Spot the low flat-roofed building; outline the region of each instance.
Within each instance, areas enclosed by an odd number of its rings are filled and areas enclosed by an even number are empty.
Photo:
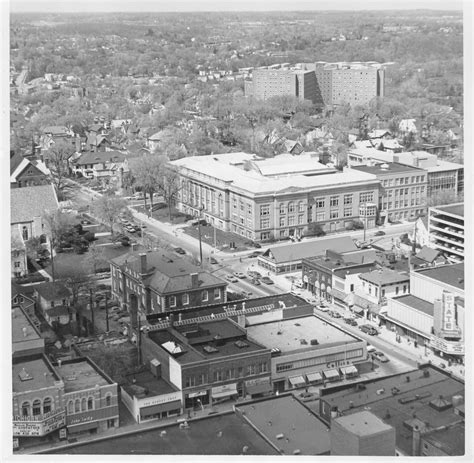
[[[331,455],[376,456],[395,456],[395,429],[370,412],[365,410],[359,412],[334,418],[331,423]]]
[[[45,436],[63,427],[66,423],[66,414],[63,403],[62,396],[64,388],[64,384],[47,358],[44,354],[35,354],[28,357],[20,358],[13,358],[12,371],[13,415],[13,435],[17,440],[17,444],[21,447],[28,438]]]
[[[170,321],[170,326],[151,330],[141,337],[142,356],[146,362],[160,362],[162,378],[183,392],[183,404],[186,409],[202,406],[237,397],[243,397],[253,393],[246,388],[262,384],[267,389],[257,392],[262,393],[271,391],[270,378],[270,349],[248,338],[245,329],[229,318],[212,319],[205,321],[199,318],[178,322]]]
[[[465,452],[465,422],[460,422],[448,427],[444,427],[441,429],[426,434],[421,437],[419,455],[435,457],[440,456],[464,456]]]
[[[247,317],[247,333],[249,338],[253,339],[272,350],[271,369],[271,378],[274,391],[282,392],[289,389],[305,387],[309,385],[337,381],[359,375],[357,369],[353,364],[367,359],[366,342],[314,315],[295,318],[274,320],[270,322],[262,323],[258,318],[254,323],[251,316]]]
[[[291,394],[285,394],[275,397],[267,398],[235,406],[235,413],[242,418],[244,422],[248,423],[268,442],[282,455],[329,455],[330,449],[330,436],[328,426],[308,408]]]
[[[313,257],[324,256],[329,249],[339,253],[344,253],[359,250],[350,236],[344,236],[342,237],[322,239],[271,247],[260,256],[257,261],[259,267],[277,274],[295,272],[302,269],[302,262],[303,258],[309,258]]]
[[[464,261],[464,236],[465,232],[464,227],[464,203],[458,203],[449,205],[433,207],[429,208],[428,227],[430,245],[442,252],[451,262],[456,263]]]
[[[150,370],[145,370],[126,376],[126,380],[121,386],[121,399],[128,409],[138,424],[139,423],[156,419],[161,419],[181,414],[182,410],[182,392],[161,377],[161,364],[155,359],[150,362]]]
[[[345,387],[330,387],[320,390],[319,414],[325,422],[330,423],[339,416],[352,414],[368,409],[388,425],[393,426],[396,430],[396,455],[413,455],[413,439],[416,425],[419,429],[421,436],[427,432],[462,421],[461,417],[456,413],[453,405],[463,403],[465,391],[464,382],[431,365],[423,365],[418,369],[384,378],[375,380],[371,380]]]
[[[28,356],[34,354],[40,354],[44,352],[45,342],[40,333],[27,314],[22,310],[20,306],[12,306],[12,358],[18,358]]]
[[[96,432],[119,426],[119,414],[118,385],[102,371],[87,357],[81,357],[70,360],[58,362],[54,367],[64,383],[63,402],[67,412],[67,428],[69,433]]]

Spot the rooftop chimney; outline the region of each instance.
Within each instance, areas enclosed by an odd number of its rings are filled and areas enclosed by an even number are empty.
[[[24,338],[25,337],[27,337],[27,327],[23,327],[22,330]]]
[[[130,294],[129,298],[130,316],[131,324],[134,329],[136,329],[138,325],[138,300],[136,295],[134,294]]]
[[[191,284],[193,289],[198,287],[198,278],[199,274],[197,273],[191,273]]]
[[[145,253],[141,253],[139,254],[140,260],[140,274],[146,274],[147,264],[147,254]]]
[[[418,456],[419,454],[420,446],[421,434],[418,425],[414,425],[413,430],[412,451],[412,456]]]

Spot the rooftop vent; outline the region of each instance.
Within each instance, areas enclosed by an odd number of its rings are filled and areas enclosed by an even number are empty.
[[[21,381],[25,381],[32,380],[33,378],[33,376],[24,369],[26,368],[21,368],[23,369],[19,372],[19,376]]]
[[[213,353],[217,353],[218,351],[218,349],[212,346],[208,345],[207,345],[203,347],[203,349],[204,351],[209,354]]]
[[[439,397],[429,402],[429,405],[434,409],[438,411],[443,411],[449,409],[452,405],[451,401],[445,400],[441,394]]]
[[[380,165],[381,170],[387,170],[389,169],[389,165],[385,163]]]
[[[249,344],[241,340],[236,340],[238,341],[234,341],[236,342],[234,343],[236,347],[241,348],[249,347]]]

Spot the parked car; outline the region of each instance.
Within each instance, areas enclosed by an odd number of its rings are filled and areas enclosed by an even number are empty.
[[[238,278],[241,279],[242,279],[246,278],[245,274],[241,272],[234,272],[233,275]]]
[[[305,299],[309,304],[316,305],[317,303],[317,299],[315,297],[311,296],[307,297]]]
[[[210,257],[209,260],[210,264],[218,264],[218,262],[214,257]]]
[[[323,312],[328,312],[331,310],[328,307],[322,304],[321,304],[317,306],[317,309]]]
[[[297,288],[298,288],[302,289],[304,286],[304,284],[302,280],[298,279],[299,280],[294,281],[293,285]]]
[[[235,276],[231,275],[227,275],[226,274],[225,279],[228,281],[232,283],[237,283],[238,281],[238,280]]]
[[[267,284],[267,285],[271,285],[274,284],[273,280],[267,276],[265,276],[261,278],[261,282]]]
[[[250,278],[257,279],[261,278],[263,276],[257,271],[249,270],[247,273],[247,274]]]
[[[253,295],[253,293],[249,291],[242,291],[241,294],[246,298],[251,298]]]
[[[385,232],[381,230],[377,231],[374,235],[375,236],[384,236],[385,234]]]
[[[260,280],[257,278],[253,278],[249,281],[256,286],[257,286],[261,285]]]
[[[253,251],[252,253],[248,255],[248,258],[255,258],[263,254],[263,252],[261,251]]]
[[[182,255],[186,254],[186,251],[183,249],[179,247],[175,247],[174,249],[173,247],[174,252],[178,253],[178,254]]]
[[[382,352],[378,351],[372,353],[373,356],[383,363],[387,363],[389,360]]]
[[[342,318],[342,316],[336,311],[329,311],[328,315],[329,314],[332,318]]]
[[[359,329],[363,332],[372,336],[377,335],[378,333],[378,332],[373,326],[369,325],[365,324],[367,325],[363,325],[359,326]]]
[[[351,326],[357,326],[357,323],[355,319],[348,317],[344,318],[343,321],[347,324]]]

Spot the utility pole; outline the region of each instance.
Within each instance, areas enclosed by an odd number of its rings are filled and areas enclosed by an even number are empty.
[[[94,334],[94,326],[95,328],[94,320],[94,316],[93,297],[93,291],[91,288],[89,291],[90,295],[90,299],[89,304],[90,302],[91,320],[91,334]]]
[[[51,266],[52,280],[54,283],[55,279],[54,263],[53,248],[52,237],[51,239],[50,237],[50,248]]]
[[[108,333],[109,329],[109,322],[108,305],[108,296],[106,292],[105,294],[105,304],[106,322],[106,330]]]
[[[198,229],[199,243],[200,261],[200,265],[201,267],[203,263],[202,248],[202,244],[201,225],[201,221],[202,211],[204,208],[205,207],[201,205],[199,209],[198,224]]]

